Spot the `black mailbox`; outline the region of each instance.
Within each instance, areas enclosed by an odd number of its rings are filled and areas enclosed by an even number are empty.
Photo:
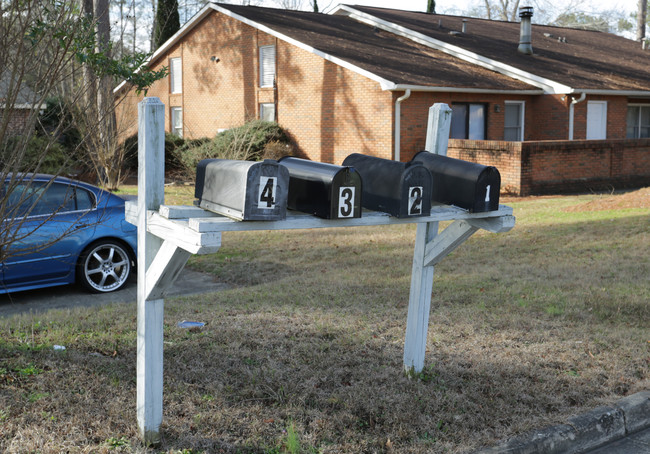
[[[357,218],[361,217],[361,178],[359,174],[354,168],[313,161],[292,157],[280,158],[279,163],[288,169],[290,178],[287,206],[290,209],[309,213],[321,218],[330,219]]]
[[[500,184],[500,175],[497,168],[435,154],[425,151],[416,154],[412,161],[422,163],[431,172],[433,179],[432,202],[458,206],[473,212],[483,212],[497,210],[499,206]]]
[[[344,160],[343,165],[355,168],[361,176],[363,188],[362,201],[362,206],[372,210],[385,212],[395,217],[402,218],[421,216],[429,216],[431,207],[429,202],[431,195],[432,177],[429,171],[420,163],[413,162],[405,163],[355,153],[350,155]]]
[[[282,220],[286,218],[287,199],[289,176],[287,169],[273,160],[267,160],[260,162],[217,159],[207,159],[199,162],[197,169],[196,179],[195,196],[200,207],[238,220]]]

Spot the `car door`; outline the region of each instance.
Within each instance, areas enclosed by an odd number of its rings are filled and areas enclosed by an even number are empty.
[[[94,196],[90,192],[69,183],[60,183],[32,182],[27,188],[19,186],[16,190],[28,193],[22,196],[20,208],[15,213],[27,216],[18,216],[8,221],[13,223],[8,229],[13,240],[8,246],[2,265],[3,273],[3,285],[6,290],[16,290],[72,282],[77,258],[81,248],[93,237],[96,221],[96,210],[92,209],[94,205]]]

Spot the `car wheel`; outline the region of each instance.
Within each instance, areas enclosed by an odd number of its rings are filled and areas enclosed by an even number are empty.
[[[92,292],[99,293],[105,293],[118,290],[126,284],[131,272],[131,258],[126,247],[119,242],[108,240],[104,240],[93,244],[84,251],[81,256],[78,267],[78,279],[81,284]]]

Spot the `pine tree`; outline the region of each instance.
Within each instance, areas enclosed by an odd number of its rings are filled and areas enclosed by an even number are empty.
[[[178,0],[158,0],[158,4],[156,12],[155,23],[153,37],[154,49],[157,49],[180,29],[180,20],[178,10]]]

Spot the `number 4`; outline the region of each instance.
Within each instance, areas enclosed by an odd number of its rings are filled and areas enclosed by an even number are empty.
[[[271,177],[261,176],[260,179],[258,199],[258,208],[263,209],[270,209],[274,208],[275,204],[275,195],[277,179],[275,177]]]

